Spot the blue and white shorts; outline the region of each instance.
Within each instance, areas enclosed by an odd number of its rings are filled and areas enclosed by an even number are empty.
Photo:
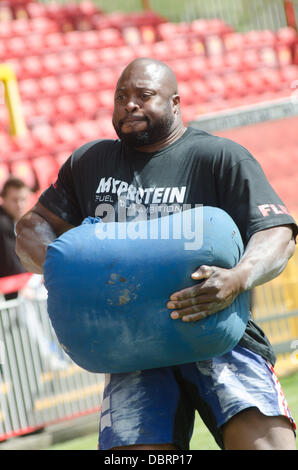
[[[107,374],[101,413],[99,440],[99,449],[106,450],[115,447],[137,444],[152,444],[173,443],[178,449],[187,450],[193,431],[195,412],[197,410],[219,446],[224,449],[221,427],[236,414],[250,407],[256,407],[265,415],[272,416],[283,415],[289,418],[295,431],[295,424],[290,412],[280,384],[271,365],[260,356],[240,346],[236,346],[231,352],[213,359],[194,363],[122,374]]]

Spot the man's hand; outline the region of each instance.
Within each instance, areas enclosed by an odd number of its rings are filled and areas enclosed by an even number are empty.
[[[204,318],[228,307],[234,300],[240,292],[240,284],[237,276],[233,269],[225,269],[213,266],[209,266],[203,265],[195,272],[191,276],[193,280],[202,281],[194,286],[182,290],[171,295],[170,300],[167,305],[168,309],[175,309],[171,314],[171,319],[176,319],[180,318],[186,322],[196,321]]]
[[[191,275],[192,279],[202,281],[196,285],[172,294],[166,307],[175,310],[170,314],[173,320],[180,318],[187,322],[200,320],[229,306],[239,294],[271,280],[278,276],[285,268],[289,259],[293,255],[295,248],[295,243],[292,225],[274,227],[257,232],[251,237],[240,261],[235,267],[228,269],[204,265]]]

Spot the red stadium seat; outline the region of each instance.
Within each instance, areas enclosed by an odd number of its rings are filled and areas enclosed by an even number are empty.
[[[41,74],[42,76],[55,75],[59,73],[61,69],[61,62],[60,55],[54,52],[46,54],[45,54],[40,58],[41,66]]]
[[[68,150],[64,149],[60,151],[58,151],[55,155],[55,159],[57,163],[59,168],[62,166],[69,157],[71,154],[72,150]]]
[[[283,201],[285,205],[289,208],[297,203],[297,189],[296,191],[297,185],[298,173],[295,173],[290,176],[278,178],[273,179],[272,184],[273,187],[279,195]]]
[[[82,117],[83,119],[88,117],[89,118],[94,117],[98,109],[97,96],[96,94],[88,92],[84,93],[80,93],[77,97],[76,101],[78,109],[78,115]]]
[[[100,130],[98,126],[98,122],[97,122],[93,120],[81,120],[76,123],[75,122],[74,130],[80,137],[85,142],[93,140],[99,138],[99,132]]]
[[[57,52],[63,48],[65,44],[65,40],[64,39],[66,35],[65,35],[61,32],[52,32],[54,33],[49,33],[44,36],[44,49],[50,51]]]
[[[43,116],[47,118],[47,119],[51,121],[56,118],[56,112],[55,101],[52,99],[48,97],[44,98],[42,98],[36,101],[35,106],[35,112],[37,116]]]
[[[39,77],[43,75],[43,65],[40,56],[27,56],[22,60],[21,65],[21,71],[22,69],[21,76],[20,74],[21,79],[31,78],[35,78]]]
[[[14,37],[13,31],[12,28],[12,21],[1,21],[0,36],[1,39],[8,39]]]
[[[44,16],[46,13],[46,5],[45,5],[41,3],[34,2],[30,2],[26,5],[26,9],[28,13],[30,18],[38,18]]]
[[[122,36],[119,30],[115,28],[108,28],[98,31],[98,46],[100,47],[104,47],[111,46],[116,47],[121,46],[125,44]]]
[[[242,52],[240,51],[231,51],[224,54],[224,60],[225,68],[231,71],[240,72],[244,70],[245,69],[242,56]]]
[[[209,96],[211,100],[214,100],[220,98],[225,98],[227,95],[227,89],[226,80],[221,77],[217,76],[213,76],[209,78],[208,82],[208,86],[210,90],[210,92]]]
[[[8,159],[8,155],[12,152],[14,151],[15,147],[14,143],[10,136],[9,136],[7,132],[5,133],[0,133],[0,163],[1,161],[5,161]]]
[[[60,72],[62,69],[64,74],[64,72],[76,72],[80,71],[80,63],[75,53],[71,51],[66,51],[61,53],[60,53],[59,57],[60,65],[61,68],[56,70],[56,73]]]
[[[70,47],[73,49],[78,49],[82,48],[82,44],[81,33],[80,31],[70,31],[65,33],[64,34],[64,41],[65,45]]]
[[[154,58],[154,51],[153,49],[154,45],[152,44],[148,44],[148,43],[146,44],[140,44],[136,45],[133,49],[135,53],[136,57],[150,57]]]
[[[72,95],[68,95],[64,96],[63,95],[56,98],[55,103],[55,118],[54,116],[53,122],[60,120],[74,121],[76,118],[78,108],[76,103]]]
[[[244,67],[248,70],[254,70],[258,68],[258,67],[262,65],[261,58],[261,57],[258,51],[253,49],[243,50],[243,61]]]
[[[75,141],[77,137],[74,126],[70,123],[65,121],[60,121],[62,122],[58,122],[54,125],[53,130],[55,136],[58,142],[61,142],[65,144],[73,144],[75,149]]]
[[[80,92],[81,88],[80,77],[78,74],[72,73],[65,73],[59,76],[59,89],[60,87],[59,93],[70,94],[76,94]]]
[[[189,61],[186,59],[177,59],[171,63],[171,67],[173,70],[177,78],[179,86],[181,81],[187,81],[192,79],[192,75],[190,72],[191,62],[191,58]]]
[[[274,68],[278,66],[278,62],[279,62],[277,53],[275,48],[271,47],[265,47],[260,49],[260,56],[262,65],[269,68]]]
[[[82,49],[84,50],[77,51],[77,56],[80,66],[82,70],[91,70],[95,69],[98,65],[98,59],[99,53],[95,50],[86,50]]]
[[[98,130],[96,139],[97,138],[102,138],[117,139],[117,136],[114,129],[112,124],[111,117],[101,117],[96,121],[97,123],[97,128]]]
[[[209,34],[210,30],[210,25],[208,20],[202,19],[198,19],[193,21],[192,21],[190,27],[191,25],[191,31],[198,33],[201,35],[205,35]]]
[[[23,115],[25,119],[26,122],[28,123],[33,119],[36,117],[36,104],[34,101],[28,100],[23,100],[21,104]]]
[[[230,74],[225,75],[224,79],[225,89],[225,96],[227,96],[227,98],[232,98],[244,96],[247,94],[247,85],[242,75],[241,74],[233,73],[228,73]]]
[[[0,58],[1,62],[2,60],[4,61],[8,56],[6,44],[0,37]]]
[[[80,90],[85,91],[97,91],[99,87],[99,73],[94,71],[85,71],[80,74],[79,79],[80,86]]]
[[[117,48],[117,58],[119,62],[124,64],[126,67],[126,65],[137,57],[134,49],[128,46],[121,46]]]
[[[229,33],[233,31],[233,28],[222,20],[218,18],[208,19],[208,28],[210,33],[218,35],[221,35]]]
[[[226,67],[224,57],[222,56],[211,56],[207,58],[206,63],[207,72],[209,71],[213,73],[220,74],[218,75],[222,74]]]
[[[246,71],[244,74],[244,79],[247,85],[247,89],[248,93],[254,93],[259,94],[257,93],[262,93],[267,90],[266,89],[265,85],[259,74],[255,71]]]
[[[119,77],[118,72],[112,69],[113,68],[104,67],[100,69],[99,70],[97,74],[98,82],[98,90],[111,89],[113,91]]]
[[[0,161],[0,191],[2,190],[3,186],[3,185],[8,178],[10,174],[9,168],[8,164]]]
[[[171,43],[166,41],[161,41],[154,44],[152,44],[152,50],[153,58],[158,59],[156,60],[167,61],[172,56]]]
[[[44,124],[37,125],[32,128],[32,136],[37,144],[41,146],[42,147],[53,149],[57,143],[59,141],[58,140],[55,135],[53,128],[48,124],[46,123],[42,123]]]
[[[297,40],[297,33],[293,28],[289,27],[285,27],[278,30],[276,39],[278,43],[281,43],[289,45],[293,45]]]
[[[104,91],[100,91],[97,93],[97,97],[100,105],[107,110],[111,112],[112,112],[114,104],[114,91],[112,90],[102,90]]]
[[[29,22],[30,28],[32,32],[40,33],[44,35],[49,33],[56,32],[60,29],[57,23],[46,17],[40,17],[38,18],[32,18]]]
[[[39,82],[41,94],[41,96],[43,95],[49,97],[53,97],[58,96],[61,92],[61,86],[57,78],[53,76],[45,76],[47,77],[42,77]]]
[[[190,24],[188,23],[176,23],[167,22],[157,25],[156,30],[161,39],[165,41],[172,40],[173,38],[177,38],[179,36],[188,36],[190,31]]]
[[[11,31],[13,36],[21,36],[25,35],[29,33],[31,28],[30,29],[31,24],[30,20],[23,18],[21,19],[15,19],[15,20],[11,22]]]
[[[196,79],[191,82],[191,85],[194,97],[195,100],[200,103],[201,102],[207,101],[209,96],[211,92],[209,87],[206,81],[204,80]]]
[[[42,190],[48,187],[52,183],[56,180],[59,168],[56,160],[51,156],[46,155],[32,159],[32,165],[36,173],[37,178],[40,190]]]
[[[81,32],[81,36],[82,46],[83,49],[96,49],[101,46],[100,45],[100,40],[98,31],[94,30],[88,30],[90,31],[85,31]]]
[[[180,82],[179,87],[179,94],[181,98],[182,107],[185,105],[193,104],[194,99],[193,92],[191,85],[187,82]]]
[[[20,37],[13,37],[8,41],[7,46],[7,51],[8,55],[10,58],[17,57],[22,57],[28,53],[24,39]]]
[[[281,89],[282,85],[282,83],[279,70],[265,68],[258,71],[258,74],[261,79],[265,85],[265,87],[267,91],[277,91]]]
[[[292,49],[290,45],[282,44],[278,44],[276,47],[277,56],[278,58],[278,62],[281,67],[287,66],[291,64],[292,64],[293,58]]]
[[[280,77],[282,81],[286,82],[288,87],[291,87],[292,84],[292,90],[297,89],[298,68],[298,63],[297,65],[291,65],[284,67],[280,69]]]
[[[170,44],[170,48],[172,55],[178,58],[184,58],[188,57],[191,53],[191,51],[189,43],[187,39],[182,38],[178,38],[173,40]]]
[[[224,45],[222,39],[219,35],[213,35],[210,34],[205,38],[205,42],[206,52],[209,57],[213,56],[217,57],[223,55],[224,51]]]
[[[29,35],[28,35],[23,38],[22,39],[24,43],[25,47],[24,55],[28,55],[41,54],[44,49],[44,37],[45,37],[43,33],[34,33]]]
[[[232,33],[226,34],[223,38],[224,45],[226,52],[233,51],[242,51],[245,47],[245,37],[243,33],[233,32]]]
[[[117,48],[115,47],[105,47],[107,48],[102,48],[98,50],[98,63],[103,65],[106,66],[113,66],[118,63],[117,62]]]
[[[16,160],[11,162],[11,173],[15,176],[19,178],[24,181],[27,186],[32,189],[35,189],[36,185],[36,178],[35,173],[31,165],[31,163],[29,159],[28,160],[24,159],[20,159],[22,160]]]
[[[3,129],[4,129],[5,124],[8,123],[9,115],[7,107],[2,105],[1,107],[0,105],[0,128]],[[0,89],[1,97],[3,92],[1,85],[3,84],[0,84]]]
[[[20,94],[22,99],[35,99],[39,98],[39,89],[38,82],[37,80],[32,78],[33,79],[29,79],[21,80],[19,83],[19,88]]]
[[[203,77],[205,75],[207,66],[207,58],[205,57],[192,57],[190,61],[189,62],[189,71],[190,79],[192,80],[194,79]]]

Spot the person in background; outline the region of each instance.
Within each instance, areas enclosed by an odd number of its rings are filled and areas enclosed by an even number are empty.
[[[22,273],[26,271],[15,252],[15,242],[16,238],[15,231],[15,226],[17,222],[25,213],[30,190],[23,181],[15,177],[11,176],[4,184],[1,194],[2,202],[0,206],[0,277],[5,277]],[[5,294],[5,299],[9,300],[17,297],[18,293],[14,291],[13,293]]]

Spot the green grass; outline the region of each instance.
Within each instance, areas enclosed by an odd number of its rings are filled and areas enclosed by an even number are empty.
[[[219,449],[213,438],[205,426],[197,416],[194,431],[190,446],[191,450],[217,450]],[[298,373],[282,378],[280,381],[287,399],[291,412],[296,422],[298,422]],[[52,446],[49,450],[96,450],[98,437],[97,433],[86,436]],[[297,443],[297,451],[298,449],[298,441]]]

